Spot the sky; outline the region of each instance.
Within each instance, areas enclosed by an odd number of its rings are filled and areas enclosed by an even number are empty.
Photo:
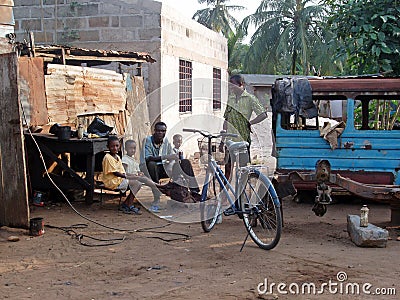
[[[191,19],[195,12],[200,9],[207,8],[207,3],[199,4],[197,0],[155,0],[164,3],[169,6],[174,8],[178,11],[183,15]],[[259,0],[249,0],[245,1],[241,0],[242,1],[236,0],[231,0],[226,3],[228,5],[240,5],[246,8],[240,11],[235,11],[231,14],[240,22],[245,17],[255,12],[261,1]],[[255,30],[251,26],[248,30],[248,35],[243,41],[243,43],[249,43],[251,35],[253,34]]]
[[[157,0],[157,1],[165,3],[169,6],[174,7],[178,11],[179,11],[184,15],[192,19],[193,14],[198,10],[208,7],[205,3],[200,5],[197,0]],[[240,21],[246,16],[252,13],[254,13],[260,2],[259,0],[249,0],[245,1],[231,0],[225,4],[230,5],[240,5],[247,8],[239,12],[233,12],[232,14]]]

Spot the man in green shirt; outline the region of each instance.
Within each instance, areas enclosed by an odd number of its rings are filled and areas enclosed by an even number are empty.
[[[234,133],[239,134],[239,137],[233,140],[240,141],[245,141],[249,143],[248,150],[248,160],[250,163],[250,148],[251,140],[250,136],[251,130],[251,126],[260,122],[267,118],[267,114],[266,110],[255,96],[249,93],[245,89],[245,85],[243,77],[240,75],[234,75],[230,77],[229,94],[227,105],[224,115],[224,120],[223,129],[230,133]],[[232,167],[230,158],[228,155],[228,162],[225,167],[225,174],[229,179]],[[250,120],[253,112],[255,113],[256,117]]]

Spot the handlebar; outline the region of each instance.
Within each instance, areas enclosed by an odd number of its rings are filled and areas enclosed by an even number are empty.
[[[206,131],[202,130],[186,128],[183,128],[182,131],[185,132],[199,133],[205,137],[212,138],[227,137],[231,137],[236,138],[240,136],[237,134],[228,133],[224,131],[222,131],[218,134],[212,134]]]

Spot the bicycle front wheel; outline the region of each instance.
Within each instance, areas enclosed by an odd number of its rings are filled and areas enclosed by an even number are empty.
[[[273,249],[278,243],[280,239],[282,227],[282,221],[280,207],[280,203],[275,190],[269,179],[261,173],[254,171],[249,174],[246,184],[240,197],[242,212],[243,210],[243,220],[246,228],[253,241],[261,248],[267,250]]]
[[[219,219],[222,212],[222,202],[220,194],[215,191],[215,182],[216,180],[214,176],[209,184],[213,185],[212,191],[209,190],[207,185],[207,191],[213,195],[207,197],[207,199],[201,202],[200,201],[201,223],[202,227],[205,232],[210,232],[213,228]]]

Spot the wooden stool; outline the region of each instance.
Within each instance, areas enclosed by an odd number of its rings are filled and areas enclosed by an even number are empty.
[[[124,191],[117,189],[112,189],[106,188],[103,182],[101,181],[96,181],[95,183],[95,187],[98,189],[100,189],[100,204],[102,204],[102,200],[103,190],[106,190],[114,192],[119,194],[119,200],[118,207],[120,206],[122,201],[122,197],[125,197],[126,195],[126,191]]]

